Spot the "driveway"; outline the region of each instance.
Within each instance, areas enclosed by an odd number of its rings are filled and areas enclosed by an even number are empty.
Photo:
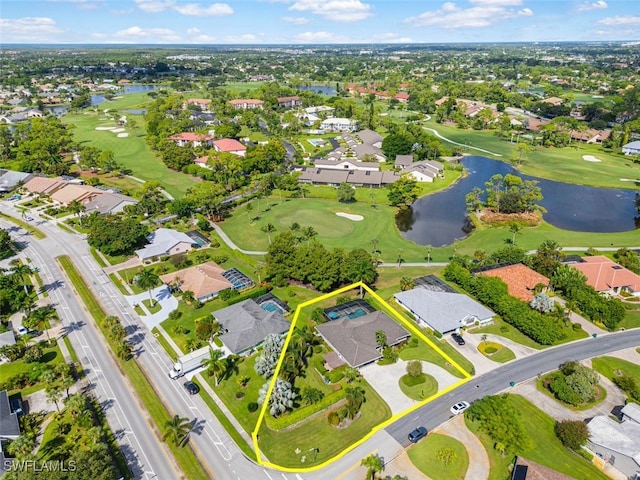
[[[420,402],[418,402],[409,398],[400,390],[399,383],[400,378],[406,374],[406,369],[407,361],[400,360],[394,364],[381,366],[375,363],[360,368],[360,373],[389,406],[394,415],[402,412]],[[432,363],[422,361],[423,372],[434,377],[438,383],[438,390],[441,390],[455,383],[459,380],[444,369]]]
[[[167,319],[170,312],[178,308],[178,300],[170,293],[169,289],[165,284],[152,290],[151,295],[155,301],[159,302],[161,310],[152,315],[143,303],[143,300],[149,300],[149,293],[146,292],[135,295],[126,295],[125,298],[129,304],[133,306],[138,305],[146,314],[138,317],[144,322],[146,327],[150,330],[163,321]]]
[[[467,428],[464,419],[464,415],[458,415],[438,428],[433,432],[446,435],[456,439],[463,443],[468,454],[469,458],[469,466],[465,475],[465,480],[484,480],[488,479],[490,471],[490,460],[484,447],[477,437]]]
[[[498,343],[510,349],[518,359],[526,357],[538,352],[539,350],[529,347],[523,345],[500,335],[487,334],[487,341]],[[469,332],[464,337],[467,342],[473,345],[477,352],[484,358],[486,358],[477,349],[482,341],[482,334],[478,333]],[[494,368],[500,364],[489,359],[488,359],[494,366]]]

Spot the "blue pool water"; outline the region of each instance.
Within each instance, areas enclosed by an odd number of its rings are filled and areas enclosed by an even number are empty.
[[[260,305],[262,309],[263,309],[268,312],[277,312],[283,314],[284,314],[284,312],[281,307],[276,304],[276,303],[268,301],[266,301]]]

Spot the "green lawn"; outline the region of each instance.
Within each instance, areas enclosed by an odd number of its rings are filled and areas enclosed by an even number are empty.
[[[469,465],[469,457],[467,452],[463,443],[451,437],[435,433],[432,433],[408,450],[408,454],[410,459],[415,466],[432,480],[463,480]],[[444,449],[451,450],[453,454],[448,464],[438,458],[439,453]]]
[[[419,341],[417,346],[408,345],[400,351],[399,358],[406,361],[413,360],[419,360],[433,363],[443,368],[453,375],[459,378],[463,378],[463,375],[454,367],[450,364],[437,352],[424,342]],[[449,355],[464,369],[468,372],[473,371],[473,365],[450,345],[424,332],[428,338]]]
[[[640,167],[621,154],[614,154],[606,152],[598,145],[575,143],[565,148],[548,148],[536,147],[532,153],[528,154],[529,159],[518,169],[526,174],[563,182],[574,183],[603,187],[637,189],[633,182],[620,182],[621,178],[640,179]],[[483,155],[509,162],[511,152],[515,144],[511,144],[509,140],[500,139],[491,131],[462,130],[454,126],[447,126],[439,124],[432,120],[424,123],[425,127],[434,129],[448,139],[470,146],[478,147],[500,155],[501,157],[490,155],[468,148],[464,149],[466,153],[474,155]],[[588,162],[582,159],[583,155],[591,155],[601,160],[601,162]]]
[[[581,457],[571,452],[562,445],[555,435],[554,430],[555,420],[520,395],[508,395],[509,399],[520,414],[520,419],[530,440],[530,446],[517,454],[577,479],[608,480],[608,476]],[[494,449],[495,442],[484,433],[479,433],[477,423],[470,422],[465,415],[465,421],[470,430],[475,433],[483,444],[489,456],[491,467],[489,480],[504,480],[510,477],[509,467],[514,459],[513,455],[503,455]]]
[[[325,414],[317,415],[294,429],[287,431],[276,432],[269,429],[263,421],[259,433],[259,446],[264,455],[274,464],[290,467],[308,467],[322,463],[334,457],[369,433],[373,428],[391,417],[391,412],[388,406],[368,383],[361,379],[355,382],[365,390],[366,401],[361,410],[361,415],[346,428],[342,429],[337,429],[329,424]],[[314,449],[317,449],[318,454],[313,454]],[[296,453],[297,448],[300,453]]]
[[[495,316],[492,324],[487,326],[470,329],[470,333],[477,334],[481,334],[486,333],[501,336],[518,343],[532,348],[539,349],[546,348],[522,333],[514,327],[508,324],[498,316]]]
[[[438,389],[438,384],[436,379],[432,376],[427,374],[423,374],[424,382],[413,385],[413,383],[408,375],[401,377],[398,382],[400,390],[408,397],[417,401],[422,401],[437,393]],[[407,384],[407,379],[410,384]]]
[[[620,324],[619,323],[619,328],[623,328],[627,329],[636,328],[640,327],[640,308],[636,307],[635,309],[627,310],[624,318]]]
[[[52,368],[57,364],[64,363],[64,358],[58,346],[51,348],[43,348],[43,355],[39,362],[28,363],[21,359],[8,363],[2,365],[2,373],[0,376],[0,384],[12,377],[19,374],[40,371],[40,372],[47,368]],[[47,385],[37,382],[32,385],[23,389],[10,391],[9,395],[16,393],[19,391],[25,396],[42,389]]]
[[[635,381],[640,385],[640,354],[637,355],[636,363],[634,363],[618,358],[607,356],[599,357],[592,360],[592,364],[593,368],[603,375],[611,380],[619,376],[616,372],[621,372],[635,379]]]
[[[512,360],[516,358],[515,354],[510,349],[505,346],[495,342],[481,342],[478,349],[484,356],[495,362],[500,363],[505,363]]]
[[[75,125],[74,134],[74,140],[83,145],[88,144],[103,150],[110,150],[114,152],[116,161],[131,169],[132,175],[147,181],[153,180],[159,182],[172,196],[181,197],[195,182],[192,178],[179,172],[169,170],[164,164],[148,146],[145,141],[145,125],[143,117],[139,115],[130,115],[131,118],[135,118],[137,125],[135,129],[125,127],[129,137],[121,138],[111,131],[105,130],[96,130],[96,127],[116,127],[115,122],[106,118],[102,112],[96,113],[89,108],[79,113],[69,114],[63,117],[63,123]],[[105,108],[115,108],[105,103],[100,106],[101,110]],[[122,98],[122,102],[132,102],[127,95]]]

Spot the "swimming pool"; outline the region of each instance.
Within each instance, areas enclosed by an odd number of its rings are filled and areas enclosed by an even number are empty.
[[[277,312],[281,314],[285,313],[283,309],[273,301],[266,301],[260,304],[260,305],[262,309],[268,312]]]

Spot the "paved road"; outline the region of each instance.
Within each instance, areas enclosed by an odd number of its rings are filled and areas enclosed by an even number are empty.
[[[454,391],[441,397],[428,405],[397,421],[386,429],[402,445],[408,445],[407,434],[418,425],[424,425],[430,430],[443,423],[451,417],[449,409],[452,404],[462,400],[473,401],[481,398],[510,388],[510,382],[520,383],[540,373],[544,373],[558,368],[561,363],[568,360],[582,360],[603,355],[614,351],[640,346],[640,330],[633,330],[599,336],[595,339],[591,337],[583,340],[545,350],[522,359],[514,361],[480,376],[474,378]]]
[[[49,297],[58,312],[70,340],[81,362],[92,391],[104,409],[109,423],[126,458],[130,468],[136,479],[149,479],[153,478],[172,479],[179,478],[170,455],[165,452],[165,446],[159,441],[147,419],[148,415],[139,404],[131,387],[120,373],[114,360],[108,352],[108,348],[102,340],[102,336],[70,287],[63,281],[64,277],[53,258],[58,255],[65,254],[63,243],[65,239],[53,235],[47,230],[48,238],[41,240],[37,240],[12,224],[2,220],[0,226],[10,230],[13,237],[26,248],[19,255],[30,258],[33,266],[40,268],[40,275],[49,293]]]

